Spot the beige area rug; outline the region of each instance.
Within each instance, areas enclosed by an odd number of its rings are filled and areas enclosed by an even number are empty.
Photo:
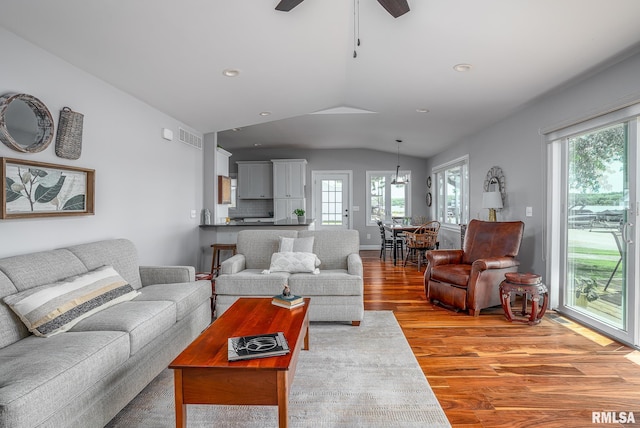
[[[420,368],[392,312],[388,311],[366,311],[364,320],[359,327],[335,323],[310,323],[310,350],[301,352],[289,399],[289,427],[368,427],[451,427]],[[166,369],[124,409],[111,421],[108,427],[137,428],[175,427],[173,372]],[[188,405],[188,427],[277,427],[277,408],[273,406],[220,406]]]

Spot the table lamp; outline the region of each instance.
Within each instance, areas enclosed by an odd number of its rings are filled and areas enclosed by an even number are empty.
[[[500,192],[495,191],[493,192],[483,192],[483,200],[482,204],[483,208],[489,209],[489,221],[496,222],[496,209],[500,209],[503,208],[502,197]]]

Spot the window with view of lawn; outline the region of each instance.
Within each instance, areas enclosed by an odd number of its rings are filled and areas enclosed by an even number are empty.
[[[637,324],[637,316],[633,306],[638,289],[633,260],[638,260],[633,242],[637,241],[637,229],[634,224],[637,188],[633,183],[637,182],[638,144],[637,126],[640,115],[640,105],[635,105],[547,134],[550,164],[550,218],[551,266],[550,270],[551,284],[556,283],[559,290],[560,310],[627,343],[633,343]]]
[[[465,224],[469,221],[469,191],[468,156],[464,156],[447,163],[434,167],[433,172],[435,175],[435,184],[434,199],[436,218],[444,227]]]
[[[411,217],[411,211],[410,202],[411,188],[410,171],[399,171],[400,176],[405,177],[406,181],[401,184],[392,184],[397,171],[366,171],[366,179],[368,186],[368,196],[366,201],[367,221],[367,226],[375,226],[378,219],[382,221],[392,221],[392,217]]]

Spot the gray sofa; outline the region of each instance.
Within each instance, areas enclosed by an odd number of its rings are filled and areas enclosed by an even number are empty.
[[[237,254],[221,263],[220,276],[216,278],[215,288],[216,294],[216,316],[221,316],[239,297],[270,297],[281,293],[285,285],[289,285],[293,294],[311,298],[309,313],[310,321],[332,321],[349,322],[358,326],[364,315],[363,288],[363,267],[359,252],[359,233],[354,230],[300,230],[270,230],[253,229],[240,231],[237,238]],[[264,272],[270,269],[272,256],[279,249],[280,237],[291,238],[304,238],[313,237],[313,252],[320,259],[319,274],[312,273]]]
[[[139,267],[135,246],[128,240],[116,239],[0,259],[0,427],[102,427],[110,420],[179,354],[211,321],[210,299],[211,289],[209,281],[195,281],[194,267]],[[113,266],[121,278],[141,293],[132,300],[115,304],[80,321],[69,330],[49,337],[39,337],[31,334],[21,320],[2,299],[7,296],[33,292],[34,287],[45,286],[98,269],[105,265]]]

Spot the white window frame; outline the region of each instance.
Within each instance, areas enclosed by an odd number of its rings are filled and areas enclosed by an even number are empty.
[[[371,214],[371,201],[372,197],[371,190],[371,176],[384,176],[388,179],[385,180],[386,194],[391,195],[390,187],[391,185],[391,181],[396,177],[396,170],[390,171],[382,170],[384,171],[366,171],[366,226],[377,226],[375,219],[372,219]],[[403,185],[405,189],[405,217],[411,217],[411,170],[402,170],[397,173],[400,176],[408,177],[408,181]],[[385,219],[382,221],[391,221],[391,216],[390,212],[391,204],[391,198],[389,197],[385,202],[386,207],[385,212],[388,208],[389,212],[385,214]]]
[[[567,153],[567,140],[572,137],[605,127],[625,122],[629,123],[628,146],[628,159],[630,171],[629,184],[630,193],[636,200],[628,209],[628,223],[637,224],[640,216],[640,204],[637,200],[640,186],[640,157],[637,152],[638,148],[640,121],[640,103],[635,103],[619,109],[612,109],[600,115],[595,115],[554,128],[540,131],[547,146],[547,159],[545,175],[547,196],[545,201],[546,219],[543,223],[547,263],[546,280],[550,293],[550,307],[555,308],[579,321],[620,341],[636,347],[640,346],[640,318],[633,308],[638,308],[640,304],[640,292],[636,284],[640,275],[640,266],[636,263],[628,263],[627,269],[628,299],[630,303],[626,331],[601,322],[565,306],[564,281],[566,270],[566,247],[567,243],[565,219],[566,208]],[[640,228],[632,226],[629,238],[634,244],[640,241]],[[638,259],[637,246],[629,245],[627,249],[627,256],[629,261]]]
[[[469,155],[465,155],[442,164],[438,165],[432,168],[432,174],[434,178],[434,194],[433,201],[435,218],[441,223],[441,228],[455,230],[460,230],[460,224],[468,223],[469,219],[470,206],[469,195]],[[458,224],[446,223],[447,208],[446,199],[446,186],[441,185],[443,175],[445,176],[450,169],[462,167],[462,171],[461,190],[459,194],[459,203],[462,208],[460,223]]]

